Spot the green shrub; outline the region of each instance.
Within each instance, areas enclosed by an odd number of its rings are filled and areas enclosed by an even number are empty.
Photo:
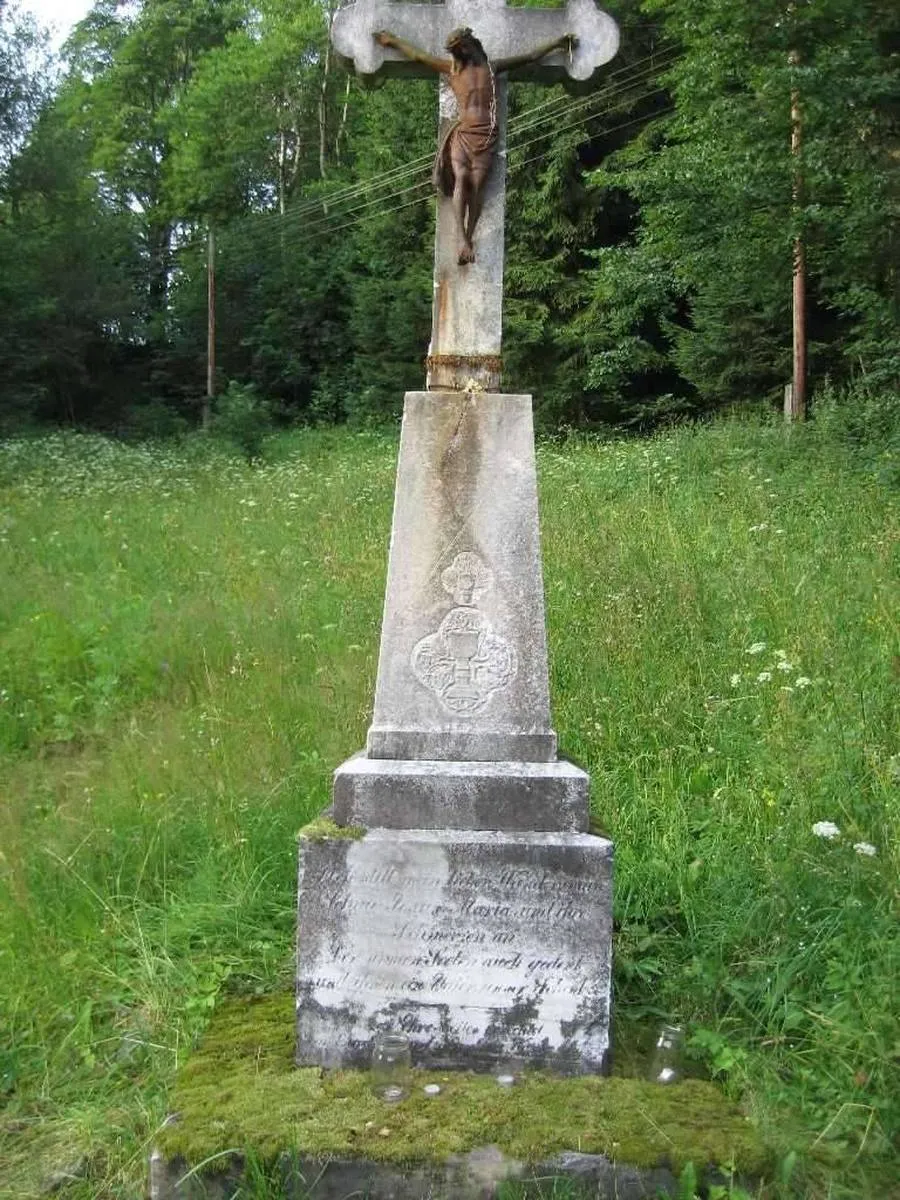
[[[211,424],[213,433],[232,445],[244,455],[248,462],[252,462],[260,457],[265,438],[272,428],[272,412],[270,403],[259,395],[258,389],[252,384],[242,384],[232,379],[224,393],[218,400]]]

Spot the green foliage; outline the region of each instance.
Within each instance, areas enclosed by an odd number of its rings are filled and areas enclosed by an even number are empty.
[[[817,427],[828,437],[846,443],[875,457],[887,479],[897,482],[900,478],[900,397],[896,392],[861,379],[851,386],[839,387],[828,383],[816,394],[814,416]]]
[[[143,429],[149,403],[161,403],[192,426],[199,423],[206,350],[206,231],[216,232],[218,356],[221,377],[256,386],[294,422],[367,424],[395,420],[404,390],[421,386],[430,325],[433,218],[427,168],[434,147],[435,84],[403,80],[367,92],[340,69],[327,40],[332,7],[284,0],[146,0],[130,7],[98,0],[66,46],[66,71],[54,95],[25,83],[35,77],[36,34],[15,17],[5,25],[11,89],[0,118],[14,154],[0,203],[0,247],[9,266],[0,289],[4,428],[17,429],[35,421]],[[890,394],[898,380],[897,238],[897,16],[889,0],[834,0],[786,9],[781,0],[748,7],[733,0],[619,0],[611,6],[624,31],[621,51],[589,98],[517,83],[511,89],[505,323],[505,387],[534,393],[538,420],[547,429],[620,425],[640,430],[737,403],[780,402],[791,359],[791,276],[795,239],[802,236],[809,268],[810,364],[813,384],[862,378],[873,392]],[[791,95],[799,99],[803,126],[802,153],[791,154]]]
[[[0,641],[0,1013],[5,1113],[0,1119],[4,1184],[20,1195],[39,1192],[53,1172],[81,1163],[70,1200],[141,1195],[146,1151],[167,1111],[166,1089],[224,986],[250,995],[289,985],[294,920],[296,832],[328,803],[331,769],[363,742],[373,693],[396,448],[393,438],[318,429],[274,436],[253,469],[209,438],[186,438],[179,447],[124,445],[93,436],[23,439],[0,444],[0,571],[5,585]],[[895,1029],[898,724],[892,658],[900,649],[895,538],[899,500],[878,456],[815,422],[800,430],[729,423],[637,440],[555,442],[539,449],[553,712],[563,748],[592,772],[596,820],[616,841],[615,1013],[625,1025],[676,1018],[784,1162],[794,1150],[796,1194],[838,1200],[887,1194],[895,1170],[888,1134],[898,1121],[892,1063]],[[839,826],[833,840],[812,832],[821,820]]]
[[[257,389],[251,384],[241,384],[232,380],[223,394],[217,401],[211,423],[212,432],[229,442],[243,454],[250,464],[259,458],[266,435],[272,429],[272,413],[270,404],[259,396]]]
[[[777,400],[789,372],[791,346],[791,280],[794,238],[802,236],[809,264],[811,360],[813,375],[864,368],[875,386],[897,386],[896,332],[900,317],[893,280],[898,264],[896,238],[884,234],[897,210],[896,109],[898,66],[892,50],[898,31],[895,6],[870,0],[861,9],[845,0],[813,5],[739,5],[730,0],[645,0],[644,6],[682,50],[666,75],[675,106],[674,114],[638,135],[596,176],[599,187],[623,186],[641,208],[637,237],[601,255],[595,278],[597,312],[608,314],[607,328],[591,358],[588,378],[627,390],[632,384],[628,353],[639,372],[651,375],[668,358],[706,407],[765,394]],[[791,96],[800,103],[803,149],[791,153]]]
[[[47,86],[46,33],[39,28],[33,14],[23,11],[17,3],[4,3],[0,10],[0,173],[5,173],[11,157],[23,141],[46,96]]]

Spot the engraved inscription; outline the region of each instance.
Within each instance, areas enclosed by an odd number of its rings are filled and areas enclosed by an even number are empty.
[[[314,991],[331,995],[327,1003],[339,1005],[342,996],[366,1009],[397,1000],[452,1007],[484,1032],[494,1011],[525,1002],[537,1005],[537,1020],[548,1036],[557,1022],[573,1020],[580,1004],[604,1003],[609,979],[590,950],[603,926],[608,894],[591,868],[562,871],[546,864],[452,863],[432,846],[411,848],[388,865],[377,859],[378,846],[354,845],[350,871],[324,862],[308,876],[308,885],[326,927],[338,932],[329,942],[327,954],[307,966]]]
[[[509,642],[494,631],[486,616],[476,607],[478,601],[493,585],[493,574],[478,556],[471,552],[461,552],[441,574],[441,584],[457,605],[446,614],[436,632],[421,639],[412,650],[411,665],[416,678],[433,692],[447,709],[457,715],[470,716],[481,710],[495,692],[509,684],[517,674],[518,662],[515,650]]]

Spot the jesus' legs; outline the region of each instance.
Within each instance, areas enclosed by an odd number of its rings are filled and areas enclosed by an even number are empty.
[[[474,251],[469,230],[469,222],[466,214],[471,212],[473,196],[472,177],[468,167],[461,164],[454,157],[454,182],[453,209],[461,241],[458,262],[463,265],[474,261]]]
[[[466,240],[471,244],[474,238],[474,231],[483,209],[487,180],[490,169],[490,163],[483,165],[478,161],[474,166],[471,174],[465,233]]]

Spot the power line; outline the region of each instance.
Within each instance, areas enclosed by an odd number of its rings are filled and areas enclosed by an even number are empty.
[[[280,216],[277,229],[272,236],[281,239],[291,234],[292,227],[303,222],[305,217],[322,209],[321,218],[315,222],[313,228],[324,228],[333,219],[381,202],[401,193],[392,192],[387,196],[371,195],[422,171],[433,162],[433,151],[380,174],[347,186],[325,196],[305,201]],[[610,81],[622,75],[628,76],[614,85],[609,82],[601,89],[580,100],[573,100],[568,96],[557,97],[533,106],[510,120],[508,127],[511,142],[516,134],[554,122],[559,117],[566,117],[577,111],[584,111],[586,116],[605,99],[623,92],[673,64],[680,55],[671,47],[659,53],[648,55],[612,73],[606,78]],[[360,205],[349,209],[344,205],[362,195],[370,197]],[[249,214],[247,219],[271,217],[271,213]],[[188,242],[177,249],[189,249],[192,243]],[[338,212],[328,212],[331,206],[342,210]],[[426,177],[421,186],[428,182]]]
[[[521,144],[514,142],[515,135],[546,125],[551,126],[546,132],[537,136],[543,137],[560,130],[560,126],[556,123],[559,118],[567,118],[581,111],[585,117],[591,115],[591,109],[598,108],[602,101],[610,98],[608,91],[596,94],[588,99],[571,103],[563,110],[546,115],[542,118],[523,125],[510,122],[510,141],[506,150],[510,151],[519,148]],[[336,214],[327,213],[309,227],[310,230],[325,228],[333,215],[344,216],[379,203],[386,197],[375,196],[359,204]],[[638,97],[626,96],[625,102],[638,101],[653,93],[646,93]],[[639,81],[636,77],[628,81],[628,87]],[[405,173],[407,174],[418,173],[418,167]],[[614,111],[620,106],[613,106],[605,111]],[[615,91],[627,91],[626,87],[621,87]],[[412,189],[405,187],[404,192]],[[571,123],[564,128],[571,128]],[[664,90],[660,87],[654,91]],[[422,186],[416,183],[413,187]],[[401,193],[391,193],[392,196]]]
[[[658,119],[675,111],[675,105],[669,105],[651,114],[633,118],[609,129],[603,130],[603,137],[641,122],[648,122]],[[532,163],[547,158],[551,152],[549,150],[525,160],[514,164],[517,170]],[[665,90],[661,88],[655,90],[660,91]]]
[[[363,223],[368,220],[393,214],[421,202],[424,197],[416,197],[400,205],[378,210],[333,227],[327,231],[332,235]],[[641,122],[655,120],[675,110],[673,105],[655,113],[635,118],[603,131],[604,136]],[[517,169],[548,157],[551,151],[546,151],[515,165]],[[290,240],[292,248],[310,243],[314,238],[310,235],[305,237],[295,237]]]
[[[645,70],[617,88],[594,94],[586,99],[569,103],[563,111],[551,113],[540,120],[525,124],[510,122],[510,126],[514,131],[508,147],[508,153],[515,153],[548,136],[575,128],[583,121],[598,116],[603,112],[614,112],[629,104],[637,104],[655,94],[665,91],[664,86],[646,90],[637,95],[627,93],[641,78],[647,83]],[[301,243],[309,242],[314,235],[323,236],[335,230],[349,227],[343,223],[335,227],[335,223],[352,214],[380,208],[383,204],[408,193],[430,188],[430,176],[425,176],[418,182],[387,194],[375,195],[357,205],[324,214],[324,218],[305,224],[301,232]],[[256,245],[274,245],[276,241],[295,244],[295,227],[299,222],[298,216],[294,216],[290,223],[283,217],[276,228],[255,235]],[[385,177],[394,176],[393,182],[399,182],[421,168],[406,163],[403,168],[387,173]],[[551,127],[524,142],[515,142],[515,133],[528,132],[545,125]],[[602,101],[609,101],[611,93],[625,93],[618,103],[601,108]],[[577,114],[576,119],[561,126],[557,123],[559,119]]]
[[[407,163],[375,176],[344,187],[323,197],[308,200],[291,210],[291,215],[299,217],[324,205],[342,203],[352,198],[354,193],[376,186],[383,186],[389,181],[396,181],[395,177],[430,163],[433,158],[433,151]],[[602,89],[583,100],[574,103],[588,103],[610,90],[610,81],[623,74],[633,73],[631,82],[658,68],[662,69],[671,65],[680,55],[675,47],[669,47],[657,53],[653,53],[609,73]],[[524,121],[528,122],[537,113],[549,108],[567,108],[572,99],[568,96],[557,96],[532,107],[512,119],[509,124],[510,131]],[[635,69],[646,63],[652,64],[639,71]]]

